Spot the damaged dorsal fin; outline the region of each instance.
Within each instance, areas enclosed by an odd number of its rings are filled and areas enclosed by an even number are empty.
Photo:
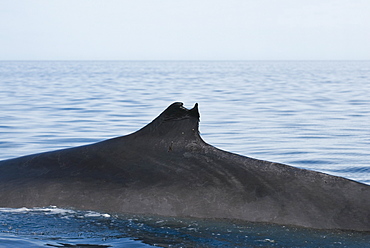
[[[165,110],[162,113],[159,117],[161,117],[161,116],[166,120],[179,120],[189,118],[196,118],[199,120],[200,115],[199,114],[198,107],[198,103],[196,103],[192,109],[188,109],[184,107],[182,102],[176,102],[172,104]]]
[[[151,135],[159,136],[168,135],[180,137],[184,138],[184,133],[189,138],[194,135],[198,137],[199,135],[199,120],[200,116],[197,102],[192,109],[188,109],[184,107],[182,102],[175,102],[168,107],[157,117],[150,123],[144,127],[133,134],[141,136],[150,134]]]

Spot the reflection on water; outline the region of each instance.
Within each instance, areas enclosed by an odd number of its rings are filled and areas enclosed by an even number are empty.
[[[370,241],[369,233],[341,231],[316,230],[294,227],[226,220],[160,217],[156,216],[124,215],[111,215],[88,211],[79,211],[50,207],[38,209],[0,209],[0,246],[6,242],[13,244],[27,243],[28,247],[33,244],[37,247],[43,246],[56,247],[146,247],[154,246],[167,247],[339,247],[366,247]]]

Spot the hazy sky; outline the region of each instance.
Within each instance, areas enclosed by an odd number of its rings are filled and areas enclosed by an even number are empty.
[[[370,0],[0,0],[0,60],[79,60],[102,59],[125,60],[227,60],[334,59],[370,59]]]

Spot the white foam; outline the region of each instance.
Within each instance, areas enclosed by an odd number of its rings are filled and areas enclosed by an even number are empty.
[[[42,213],[46,215],[62,215],[66,218],[70,217],[70,215],[74,215],[73,216],[78,218],[95,217],[101,217],[110,218],[111,216],[110,214],[91,211],[77,211],[69,209],[59,208],[56,206],[48,206],[50,207],[38,208],[39,207],[32,208],[28,208],[24,207],[20,208],[0,208],[0,213],[24,213],[22,214],[29,213]]]
[[[42,212],[46,214],[69,214],[76,213],[76,211],[68,209],[59,208],[55,206],[49,206],[51,207],[39,208],[28,208],[24,207],[20,208],[0,208],[0,212],[7,213],[21,213],[38,212]]]
[[[104,213],[100,213],[92,211],[89,211],[83,216],[88,217],[104,217],[108,218],[112,216],[111,215]]]
[[[23,207],[21,208],[0,208],[0,212],[7,213],[25,213],[30,211],[30,209]]]

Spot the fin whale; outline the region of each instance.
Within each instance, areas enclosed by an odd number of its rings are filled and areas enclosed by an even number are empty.
[[[180,101],[171,105],[149,124],[134,133],[89,145],[25,156],[0,162],[0,207],[40,207],[54,205],[62,207],[118,213],[149,214],[168,216],[186,216],[190,217],[236,219],[257,222],[263,222],[323,229],[339,229],[363,231],[370,231],[370,186],[347,179],[318,172],[297,168],[283,164],[254,159],[221,150],[204,142],[198,132],[199,120],[198,103],[191,109],[186,109]]]

